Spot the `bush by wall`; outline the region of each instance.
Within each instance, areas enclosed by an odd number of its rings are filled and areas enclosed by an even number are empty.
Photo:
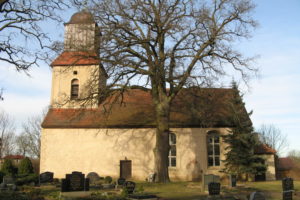
[[[22,159],[18,167],[18,174],[32,174],[33,172],[33,167],[31,161],[27,156],[26,158]]]

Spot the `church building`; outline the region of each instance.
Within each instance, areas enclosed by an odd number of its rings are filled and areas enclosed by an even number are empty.
[[[63,178],[66,174],[76,170],[86,174],[95,172],[102,176],[106,176],[130,178],[137,180],[145,180],[149,174],[154,173],[154,155],[153,150],[155,146],[155,114],[150,92],[137,89],[132,89],[125,92],[121,98],[111,98],[99,101],[99,98],[89,98],[89,94],[98,93],[105,89],[108,76],[101,64],[101,60],[99,56],[100,30],[91,13],[84,11],[73,14],[69,22],[65,24],[64,51],[51,63],[52,73],[51,106],[42,124],[40,172],[50,171],[54,173],[55,178]],[[232,126],[229,122],[228,117],[229,102],[233,93],[232,89],[216,88],[185,88],[178,94],[171,106],[170,121],[171,133],[169,139],[171,147],[168,158],[169,172],[171,180],[200,180],[203,174],[219,174],[223,166],[224,154],[226,145],[223,141],[221,136],[229,133]],[[79,98],[93,99],[86,102],[84,106],[77,102]]]

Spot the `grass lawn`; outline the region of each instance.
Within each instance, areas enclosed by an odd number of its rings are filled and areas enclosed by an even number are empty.
[[[160,197],[165,200],[205,200],[208,194],[201,191],[201,182],[174,182],[166,184],[158,184],[154,183],[138,182],[137,185],[137,190],[144,190],[145,193],[154,194]],[[222,196],[227,197],[234,196],[240,199],[246,200],[248,195],[254,191],[260,191],[264,193],[267,200],[282,200],[282,190],[281,181],[272,181],[270,182],[254,182],[238,183],[238,187],[232,188],[222,187]],[[43,186],[38,188],[33,189],[28,188],[28,190],[37,190],[41,197],[42,195],[47,200],[58,200],[60,195],[60,188],[52,186]],[[296,194],[293,199],[296,200],[300,200],[300,181],[294,181],[294,183]],[[13,199],[11,198],[7,198],[11,195],[7,194],[0,193],[0,199],[2,200]],[[65,199],[81,199],[83,200],[88,198],[79,197],[82,193],[78,193],[78,198],[73,198],[73,194],[71,195],[67,194],[69,197]],[[226,198],[226,200],[230,200],[230,198]]]

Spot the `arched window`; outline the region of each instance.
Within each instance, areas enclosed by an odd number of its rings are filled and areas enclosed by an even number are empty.
[[[78,79],[73,79],[71,82],[71,100],[78,99],[79,93],[79,83]]]
[[[169,143],[170,147],[168,159],[168,166],[171,167],[176,167],[176,135],[173,133],[169,133]]]
[[[208,162],[208,166],[220,166],[220,136],[218,132],[216,131],[209,131],[207,135],[207,144]]]

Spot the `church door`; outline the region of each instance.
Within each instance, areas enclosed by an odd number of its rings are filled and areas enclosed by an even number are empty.
[[[132,177],[132,171],[131,173],[132,168],[132,164],[131,160],[121,160],[120,163],[120,177],[123,178],[127,179]]]

